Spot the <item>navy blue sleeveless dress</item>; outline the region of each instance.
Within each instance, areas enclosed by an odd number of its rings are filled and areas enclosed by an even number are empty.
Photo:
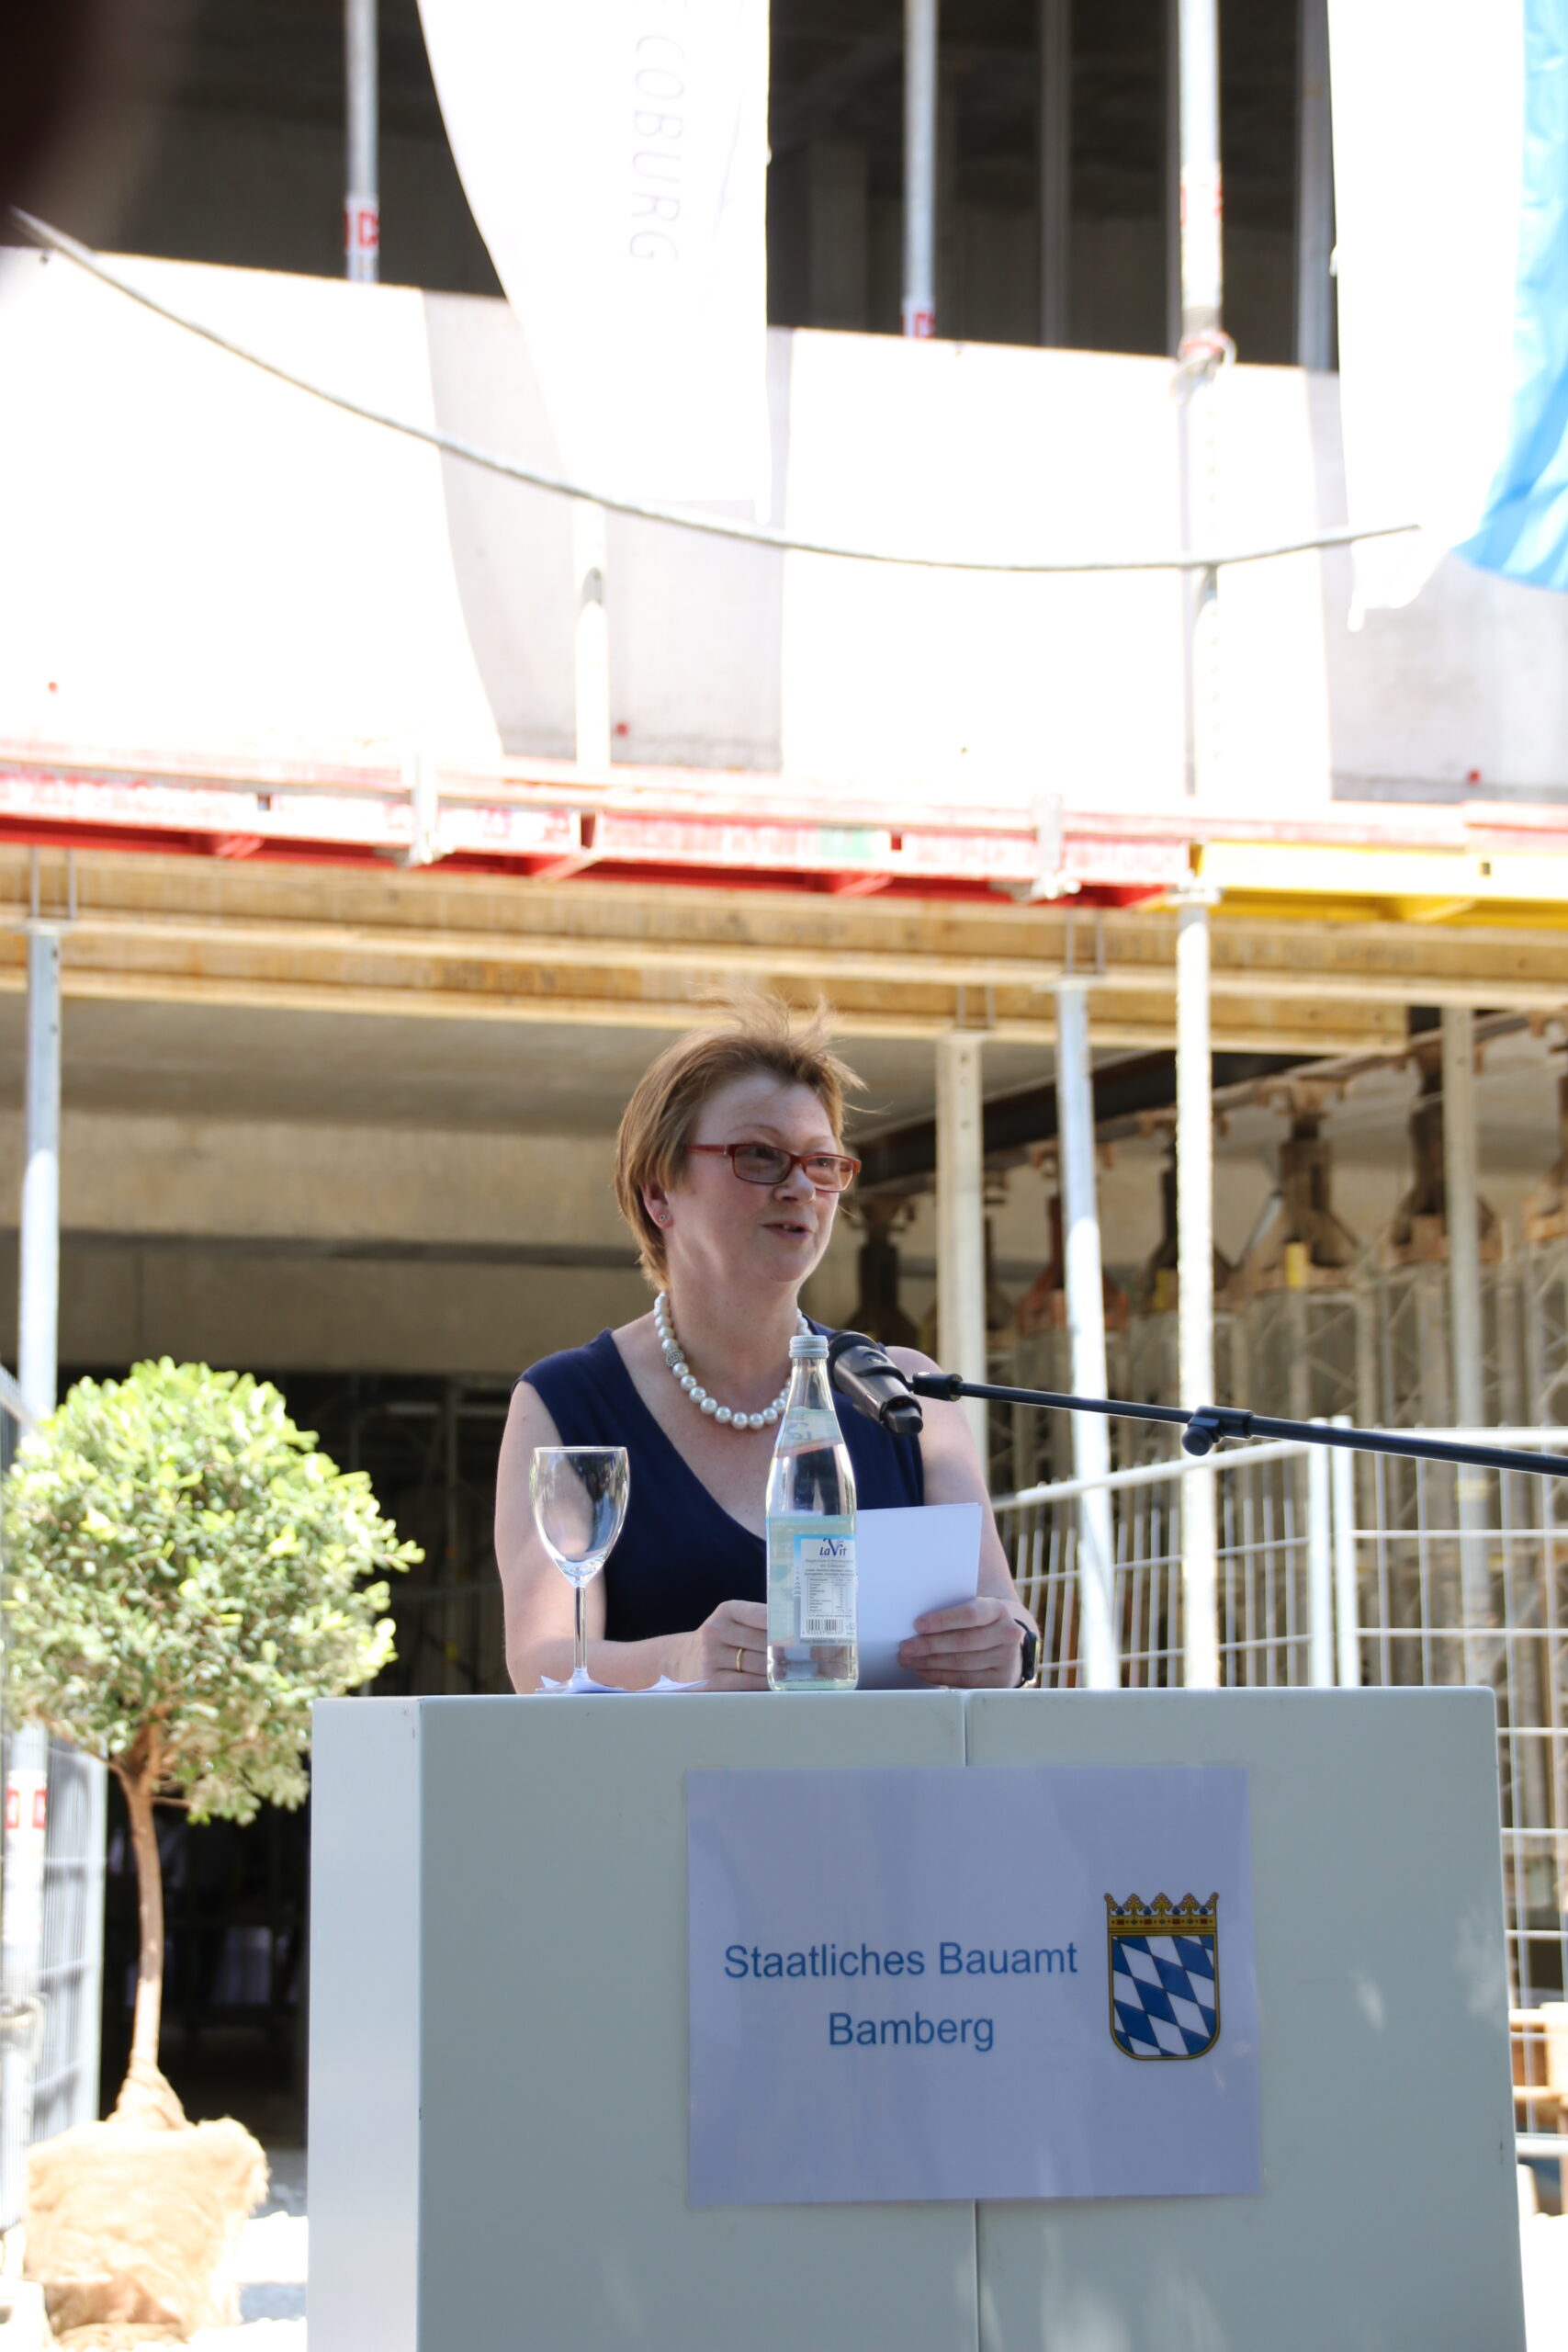
[[[630,1642],[694,1630],[727,1600],[763,1601],[766,1596],[764,1540],[739,1524],[711,1495],[644,1404],[609,1329],[586,1345],[545,1358],[522,1375],[546,1404],[564,1444],[621,1444],[629,1450],[630,1488],[626,1522],[604,1571],[607,1639]],[[919,1439],[897,1439],[846,1407],[840,1420],[855,1474],[858,1508],[919,1505],[925,1499]]]

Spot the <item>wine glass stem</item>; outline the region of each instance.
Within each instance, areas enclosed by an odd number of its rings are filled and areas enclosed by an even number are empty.
[[[579,1581],[574,1588],[575,1613],[575,1657],[574,1679],[580,1681],[586,1677],[586,1584]]]

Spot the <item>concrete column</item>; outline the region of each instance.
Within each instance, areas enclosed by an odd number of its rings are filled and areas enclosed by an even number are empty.
[[[345,271],[350,281],[374,283],[378,276],[379,214],[378,200],[378,0],[344,0],[344,29],[346,113],[344,220]]]
[[[18,1380],[27,1411],[41,1421],[53,1412],[56,1401],[59,1268],[59,1159],[61,1101],[61,937],[54,926],[36,923],[28,933],[26,1138],[21,1206],[18,1334]]]
[[[942,1367],[969,1381],[985,1382],[987,1374],[981,1039],[978,1035],[955,1031],[936,1040],[938,1351]],[[964,1407],[984,1468],[987,1464],[987,1408],[980,1400],[964,1400]]]
[[[1039,46],[1041,78],[1039,107],[1040,341],[1044,346],[1063,346],[1069,343],[1069,277],[1072,111],[1071,103],[1071,0],[1039,0]]]
[[[580,500],[572,504],[572,541],[576,606],[575,659],[575,757],[580,766],[598,773],[610,768],[612,741],[608,626],[605,581],[607,536],[605,510],[589,502]]]
[[[934,335],[936,329],[936,226],[938,161],[938,83],[939,0],[905,0],[905,151],[904,254],[902,319],[904,335],[918,338]]]
[[[1101,1250],[1096,1193],[1095,1136],[1089,1049],[1087,986],[1068,980],[1057,988],[1057,1094],[1066,1306],[1071,1357],[1070,1385],[1075,1394],[1103,1397],[1108,1394]],[[1112,1516],[1110,1493],[1102,1488],[1079,1499],[1077,1562],[1080,1674],[1083,1686],[1094,1690],[1118,1689],[1121,1683],[1118,1627],[1115,1607]],[[1080,1479],[1104,1478],[1110,1472],[1109,1422],[1097,1415],[1073,1415],[1074,1475]]]
[[[1178,975],[1177,1168],[1178,1186],[1179,1403],[1190,1408],[1214,1401],[1213,1240],[1213,1119],[1210,1028],[1210,943],[1208,901],[1195,894],[1179,906],[1177,949]],[[1220,1677],[1214,1473],[1193,1470],[1182,1479],[1181,1512],[1185,1683],[1190,1688],[1218,1688]]]
[[[1298,96],[1296,241],[1296,358],[1298,366],[1316,370],[1330,370],[1334,356],[1334,285],[1330,271],[1334,235],[1334,212],[1327,10],[1328,0],[1298,0]]]

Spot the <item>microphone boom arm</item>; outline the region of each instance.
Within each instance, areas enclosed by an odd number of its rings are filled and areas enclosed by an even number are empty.
[[[1254,1414],[1243,1408],[1209,1406],[1190,1409],[963,1381],[956,1374],[908,1374],[908,1385],[917,1395],[953,1402],[964,1397],[1183,1427],[1182,1449],[1197,1458],[1208,1454],[1220,1439],[1289,1440],[1338,1448],[1501,1471],[1525,1471],[1535,1475],[1568,1476],[1568,1455],[1531,1453],[1520,1448],[1490,1446],[1384,1430],[1371,1430]]]

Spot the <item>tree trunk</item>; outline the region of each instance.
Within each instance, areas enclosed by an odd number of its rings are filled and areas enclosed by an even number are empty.
[[[164,1906],[160,1860],[154,1822],[151,1773],[144,1770],[141,1774],[122,1774],[137,1872],[139,1908],[140,1949],[130,2060],[131,2069],[157,2069],[164,1951]]]
[[[158,2067],[164,1948],[163,1886],[153,1810],[157,1771],[156,1749],[140,1742],[130,1761],[116,1768],[126,1799],[138,1883],[140,1943],[131,2049],[127,2075],[114,2111],[118,2119],[176,2127],[186,2120],[178,2100]]]

